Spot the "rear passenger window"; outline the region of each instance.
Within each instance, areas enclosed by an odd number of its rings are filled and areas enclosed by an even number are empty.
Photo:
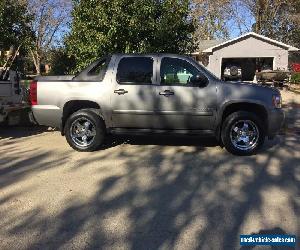
[[[102,81],[104,79],[108,65],[110,60],[109,59],[111,58],[106,58],[102,60],[101,60],[88,72],[88,76],[91,78],[95,78],[100,81]]]
[[[153,59],[149,57],[126,57],[122,59],[121,59],[118,66],[117,75],[117,80],[119,84],[151,84],[152,82],[153,70]]]

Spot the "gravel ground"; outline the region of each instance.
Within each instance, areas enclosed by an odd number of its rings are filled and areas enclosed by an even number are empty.
[[[120,138],[110,138],[103,149],[93,153],[79,153],[72,150],[58,131],[41,128],[0,128],[0,249],[239,249],[239,234],[271,233],[300,235],[300,137],[297,133],[300,118],[299,95],[282,91],[289,122],[285,134],[277,137],[272,141],[267,141],[262,151],[256,155],[248,157],[237,157],[229,154],[212,140],[196,138],[144,137]]]

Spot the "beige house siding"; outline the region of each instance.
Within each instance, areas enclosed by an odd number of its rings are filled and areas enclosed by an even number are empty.
[[[219,48],[212,53],[209,57],[209,63],[207,68],[219,77],[221,77],[221,70],[222,58],[255,58],[270,57],[274,57],[274,62],[273,69],[277,69],[279,68],[284,70],[288,69],[288,49],[280,47],[261,40],[254,37],[249,37],[235,43],[226,45],[223,47]]]
[[[206,49],[193,53],[193,55],[196,59],[207,58],[205,66],[212,72],[219,77],[222,77],[222,58],[227,60],[223,60],[224,64],[230,60],[234,61],[240,60],[241,62],[243,58],[247,59],[245,63],[249,62],[249,59],[254,58],[273,58],[273,70],[279,69],[284,70],[288,70],[289,58],[289,53],[292,52],[292,53],[300,51],[298,48],[289,45],[281,42],[258,34],[254,32],[250,32],[228,41],[222,42]],[[259,66],[257,66],[256,70],[260,70]],[[203,55],[202,57],[199,55]]]

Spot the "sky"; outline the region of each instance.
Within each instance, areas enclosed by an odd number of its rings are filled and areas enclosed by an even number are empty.
[[[233,18],[227,22],[227,27],[229,31],[230,38],[234,38],[239,36],[245,33],[253,31],[251,29],[255,21],[249,10],[243,7],[241,7],[238,11],[238,17],[236,18],[239,18],[241,24],[239,28],[239,26],[235,18]]]

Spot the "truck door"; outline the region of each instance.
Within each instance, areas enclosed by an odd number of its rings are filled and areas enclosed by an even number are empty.
[[[112,119],[113,127],[118,128],[153,128],[154,107],[155,97],[155,68],[157,59],[155,57],[145,56],[127,55],[117,59],[113,78],[112,101],[111,99],[112,107]]]
[[[216,100],[216,90],[214,82],[209,82],[204,86],[197,86],[190,81],[192,77],[201,76],[206,77],[205,74],[189,61],[183,58],[169,57],[163,57],[160,61],[160,85],[157,86],[156,99],[156,125],[158,129],[164,129],[213,130],[215,120]]]

